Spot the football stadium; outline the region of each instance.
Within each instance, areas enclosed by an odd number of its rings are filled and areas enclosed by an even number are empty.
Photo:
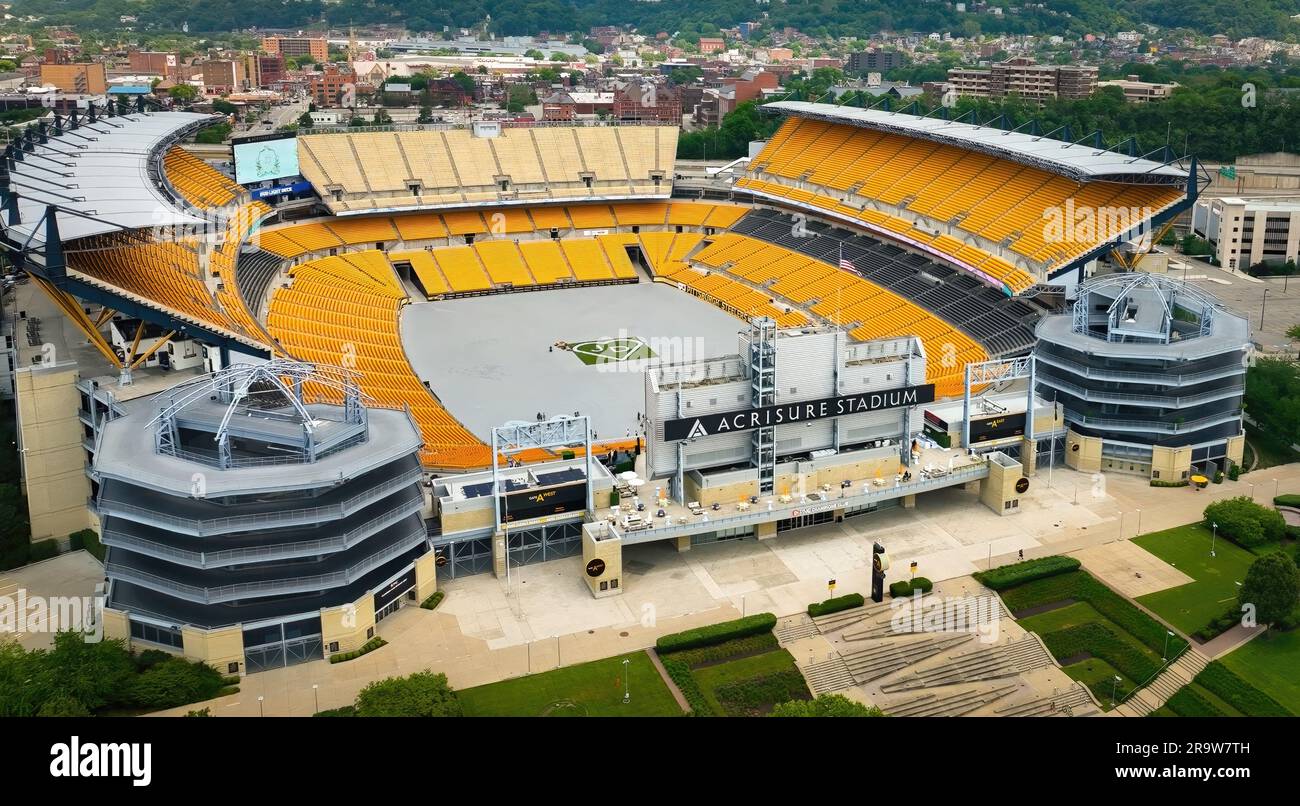
[[[676,127],[648,123],[409,125],[265,136],[235,143],[235,179],[180,144],[216,117],[110,106],[44,122],[4,150],[3,250],[62,315],[70,347],[46,351],[14,372],[22,450],[31,507],[34,533],[65,534],[93,520],[107,549],[105,633],[172,648],[237,673],[352,652],[375,637],[378,623],[402,604],[424,601],[446,580],[580,555],[592,597],[623,593],[622,553],[665,540],[681,551],[719,541],[770,537],[891,507],[924,507],[925,494],[954,486],[977,492],[980,505],[1010,516],[1043,461],[1171,479],[1241,461],[1241,385],[1248,326],[1203,292],[1136,272],[1143,246],[1194,202],[1204,181],[1194,160],[1108,150],[1090,139],[902,112],[787,101],[762,107],[783,122],[742,164],[704,178],[679,178]],[[55,325],[27,321],[30,347]],[[44,416],[70,401],[75,418]]]

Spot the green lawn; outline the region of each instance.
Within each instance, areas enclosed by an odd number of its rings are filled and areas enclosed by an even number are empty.
[[[1284,633],[1272,631],[1256,638],[1223,658],[1221,662],[1237,675],[1270,696],[1295,714],[1300,714],[1300,629]]]
[[[648,656],[643,651],[458,691],[465,716],[679,716],[682,712]],[[624,685],[622,660],[631,660],[628,666],[631,697],[629,704],[623,704]]]
[[[570,348],[576,357],[587,365],[654,358],[655,354],[645,341],[637,337],[628,337],[583,341],[571,343]]]
[[[1053,634],[1066,629],[1092,623],[1098,623],[1108,626],[1130,652],[1142,655],[1153,665],[1159,663],[1159,656],[1130,636],[1086,602],[1076,602],[1071,605],[1020,619],[1018,623],[1027,630],[1034,632],[1048,640]],[[1117,688],[1118,697],[1122,698],[1141,682],[1122,672],[1100,657],[1092,657],[1062,666],[1062,670],[1073,679],[1082,683],[1094,692],[1108,710],[1115,675],[1122,677]],[[1066,660],[1058,657],[1058,661]]]
[[[781,649],[771,652],[693,669],[692,674],[698,683],[705,698],[718,715],[726,713],[726,709],[716,696],[716,690],[720,687],[728,684],[797,669],[794,660],[788,650]]]
[[[1194,579],[1191,583],[1138,597],[1138,601],[1187,634],[1194,633],[1222,614],[1236,602],[1237,583],[1243,580],[1250,565],[1256,557],[1250,552],[1220,537],[1214,544],[1215,556],[1210,556],[1212,531],[1198,525],[1189,525],[1135,537],[1133,542]]]

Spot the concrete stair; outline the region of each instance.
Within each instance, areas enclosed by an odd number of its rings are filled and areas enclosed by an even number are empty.
[[[837,656],[832,659],[801,668],[810,689],[815,696],[837,692],[853,687],[856,682],[852,673],[842,658]]]
[[[779,644],[785,645],[798,640],[818,635],[819,631],[817,626],[811,618],[805,614],[799,614],[787,618],[781,619],[773,630]]]
[[[1013,717],[1058,716],[1076,716],[1097,714],[1098,710],[1089,693],[1081,684],[1076,684],[1066,692],[1006,706],[995,710],[995,715]]]
[[[1190,646],[1171,664],[1143,688],[1135,692],[1115,709],[1115,713],[1125,716],[1145,716],[1161,707],[1180,690],[1194,679],[1208,664],[1211,660]]]
[[[1012,683],[993,688],[971,689],[943,696],[928,694],[887,708],[885,712],[892,716],[961,716],[1007,695],[1019,688],[1017,684]]]
[[[1041,644],[1029,637],[1010,644],[985,647],[953,658],[942,666],[912,673],[906,678],[883,685],[881,691],[900,691],[1009,677],[1052,664],[1051,658]]]
[[[893,642],[842,655],[843,659],[859,684],[878,679],[906,668],[964,642],[971,640],[974,636],[965,634],[954,636],[932,637],[905,643]]]

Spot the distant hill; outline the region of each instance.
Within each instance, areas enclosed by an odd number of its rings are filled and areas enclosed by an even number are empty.
[[[793,27],[811,35],[863,37],[878,30],[972,33],[1055,34],[1105,33],[1135,28],[1140,23],[1187,28],[1202,34],[1224,33],[1234,38],[1257,36],[1281,39],[1300,30],[1290,15],[1300,13],[1300,0],[1051,0],[1023,5],[1015,0],[990,3],[1003,7],[1003,15],[955,12],[953,3],[927,0],[777,0],[757,4],[752,0],[352,0],[326,3],[312,0],[15,0],[11,14],[43,16],[49,24],[69,24],[98,29],[115,28],[121,15],[137,16],[136,29],[178,30],[186,22],[191,32],[217,32],[249,27],[298,27],[319,21],[324,12],[332,24],[404,23],[413,31],[440,31],[478,24],[490,13],[494,31],[501,35],[530,34],[539,31],[586,31],[594,25],[634,25],[643,33],[707,33],[768,14],[768,28]]]

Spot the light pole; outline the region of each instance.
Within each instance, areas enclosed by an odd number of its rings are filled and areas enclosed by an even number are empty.
[[[315,706],[315,711],[319,713],[318,684],[312,684]]]
[[[1116,705],[1116,697],[1118,684],[1121,680],[1120,676],[1117,675],[1113,677],[1113,682],[1111,704],[1113,709]]]
[[[1264,319],[1265,309],[1269,288],[1266,286],[1264,290],[1261,305],[1260,329],[1264,330]]]
[[[264,697],[260,695],[257,698],[259,706],[259,716],[264,718],[264,705],[263,707]]]
[[[624,705],[630,703],[630,684],[628,676],[630,660],[625,657],[622,662],[624,669],[624,675],[625,691],[623,701]]]
[[[1253,502],[1255,498],[1254,493],[1254,489],[1255,485],[1254,483],[1250,483],[1250,498]]]
[[[1217,522],[1212,522],[1212,542],[1210,556],[1213,557],[1216,557],[1215,546],[1217,538]]]
[[[1166,636],[1165,641],[1164,648],[1162,652],[1162,663],[1167,662],[1168,648],[1169,638],[1173,636],[1173,632],[1169,630],[1166,630]]]
[[[1142,512],[1141,508],[1136,510],[1137,518],[1137,528],[1135,533],[1135,537],[1141,535],[1141,516]]]
[[[1123,527],[1124,513],[1125,512],[1121,511],[1119,519],[1119,538],[1122,539],[1123,537]]]

